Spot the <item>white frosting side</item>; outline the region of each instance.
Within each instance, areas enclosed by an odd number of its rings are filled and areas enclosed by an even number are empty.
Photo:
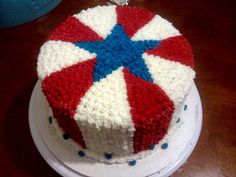
[[[88,26],[100,36],[106,39],[107,35],[111,34],[111,31],[116,24],[117,22],[116,6],[98,6],[94,8],[90,8],[86,10],[81,11],[79,14],[74,15],[74,17],[78,19],[83,23]]]
[[[41,47],[40,52],[38,58],[38,62],[37,67],[38,75],[40,79],[44,79],[47,76],[54,72],[59,71],[62,69],[77,63],[92,59],[96,57],[96,54],[92,53],[90,53],[87,51],[81,48],[77,47],[71,43],[70,42],[54,41],[48,41],[44,43],[45,44]]]
[[[180,35],[179,31],[175,28],[172,25],[172,24],[158,15],[156,15],[152,20],[137,31],[131,39],[135,41],[140,40],[160,40],[167,39],[167,38]]]
[[[161,87],[166,93],[174,103],[176,109],[178,110],[182,105],[182,103],[185,99],[191,88],[193,81],[195,77],[195,71],[191,68],[178,62],[177,62],[166,60],[157,56],[149,55],[145,53],[141,56],[143,57],[148,68],[150,72],[155,83]]]
[[[127,94],[126,85],[121,67],[117,70],[113,72],[105,78],[100,80],[99,82],[95,82],[87,92],[81,101],[77,108],[75,115],[75,119],[81,131],[87,148],[91,151],[97,152],[101,154],[102,152],[107,153],[111,153],[117,155],[117,156],[122,155],[133,154],[133,138],[135,129],[132,120],[130,112],[130,107],[127,99]]]
[[[52,127],[51,124],[48,125],[50,130],[52,128],[53,131],[55,131],[55,138],[57,138],[63,142],[67,147],[68,151],[70,151],[77,156],[77,152],[81,150],[86,153],[86,157],[97,160],[101,162],[110,163],[108,164],[119,163],[125,163],[130,161],[136,159],[136,160],[141,159],[159,150],[161,150],[161,145],[164,143],[173,143],[168,141],[173,135],[176,131],[179,128],[183,126],[183,122],[184,114],[182,114],[181,116],[180,114],[181,120],[179,123],[173,122],[170,127],[169,126],[168,132],[162,140],[157,144],[153,150],[145,150],[140,152],[136,154],[132,154],[122,155],[113,154],[112,159],[106,159],[103,153],[96,152],[89,149],[88,148],[84,149],[77,143],[73,140],[71,139],[65,140],[62,138],[64,133],[62,129],[58,124],[57,120],[54,117],[52,120]],[[47,117],[51,116],[52,114],[51,112]],[[163,157],[162,160],[166,158],[167,157]]]

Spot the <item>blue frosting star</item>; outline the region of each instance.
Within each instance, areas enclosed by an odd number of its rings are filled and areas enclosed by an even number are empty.
[[[84,42],[77,42],[73,44],[88,51],[92,53],[97,53],[97,60],[94,71],[94,82],[98,81],[105,77],[113,71],[117,69],[122,66],[129,69],[130,72],[137,76],[138,76],[147,81],[154,82],[143,60],[142,55],[146,50],[150,50],[158,45],[160,45],[160,41],[153,40],[135,41],[130,40],[126,33],[121,25],[117,24],[112,30],[110,35],[108,35],[106,39],[102,41]]]

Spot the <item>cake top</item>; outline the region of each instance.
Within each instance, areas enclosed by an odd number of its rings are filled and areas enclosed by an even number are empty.
[[[113,146],[101,146],[108,152],[123,153],[139,152],[146,149],[152,144],[157,144],[166,134],[173,117],[178,111],[190,89],[195,75],[193,68],[194,65],[192,51],[186,39],[169,22],[158,15],[154,14],[147,10],[142,8],[113,6],[99,6],[94,8],[88,9],[69,17],[51,33],[48,39],[42,47],[38,59],[38,73],[39,77],[42,81],[42,89],[53,111],[53,115],[57,118],[61,127],[77,142],[83,147],[88,147],[95,150],[103,151],[104,149],[95,148],[89,138],[84,139],[82,135],[89,134],[87,130],[81,128],[84,124],[98,129],[107,128],[119,129],[125,134],[130,131],[134,141],[127,143],[127,147],[123,147],[112,149]],[[138,137],[141,133],[142,137]]]
[[[54,72],[58,71],[73,64],[95,58],[101,53],[107,55],[102,57],[103,59],[107,57],[109,60],[113,53],[123,51],[117,58],[121,56],[131,55],[134,57],[134,52],[137,48],[142,55],[145,52],[171,61],[175,61],[188,66],[193,67],[194,64],[191,49],[186,40],[179,32],[178,30],[173,27],[171,23],[157,15],[154,14],[145,9],[141,8],[108,6],[98,6],[98,7],[86,10],[69,17],[50,34],[48,41],[42,49],[47,50],[39,55],[38,70],[39,78],[42,79]],[[124,65],[124,62],[115,62],[116,67]],[[127,63],[131,61],[138,63],[140,57],[137,57],[138,61],[130,59]],[[58,48],[61,47],[68,52],[66,54]],[[98,64],[104,63],[104,60],[99,60]],[[46,52],[51,54],[46,56],[42,54]],[[142,76],[145,77],[151,79],[150,76]],[[50,52],[46,49],[51,48]],[[96,70],[94,75],[98,74]],[[99,54],[95,53],[99,50]],[[67,60],[63,60],[66,56]],[[73,52],[68,51],[73,49]],[[119,45],[116,45],[117,41]],[[104,48],[104,50],[99,49]],[[109,50],[109,52],[104,51]],[[127,58],[122,60],[127,60]]]

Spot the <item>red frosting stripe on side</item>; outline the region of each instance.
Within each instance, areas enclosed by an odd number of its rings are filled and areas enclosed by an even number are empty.
[[[124,28],[128,36],[131,37],[142,27],[150,21],[155,15],[149,11],[143,8],[139,8],[118,6],[116,9],[118,18],[118,24],[122,25]]]
[[[166,39],[162,41],[161,40],[161,44],[155,48],[151,50],[147,51],[147,53],[153,55],[158,56],[165,59],[172,61],[180,62],[180,63],[191,67],[194,68],[194,61],[192,51],[190,46],[187,40],[181,35],[182,36],[177,36]]]
[[[135,128],[134,138],[133,141],[134,153],[137,153],[143,150],[147,150],[149,146],[153,144],[157,144],[164,136],[167,132],[172,115],[174,110],[174,106],[173,102],[172,102],[161,88],[154,84],[144,80],[130,73],[129,69],[123,69],[124,77],[126,82],[128,98],[131,109],[131,113]]]
[[[54,117],[58,117],[56,118],[57,120],[59,125],[65,132],[69,134],[70,138],[71,138],[76,142],[83,148],[86,148],[85,142],[84,142],[82,134],[79,128],[76,123],[76,122],[73,118],[69,116],[68,112],[64,110],[62,112],[61,110],[57,108],[53,108],[53,111]]]
[[[93,72],[96,59],[92,59],[84,62],[73,65],[69,67],[65,68],[60,71],[53,73],[49,76],[44,79],[42,83],[42,88],[45,95],[53,111],[53,116],[57,119],[60,126],[64,131],[68,133],[70,137],[80,144],[84,149],[86,146],[81,133],[74,119],[74,115],[76,108],[80,101],[83,96],[93,83]]]
[[[87,26],[74,17],[72,16],[70,16],[61,24],[54,30],[52,32],[48,39],[51,40],[61,40],[67,42],[73,42],[88,41],[92,41],[103,40],[103,38],[101,37],[95,32]]]

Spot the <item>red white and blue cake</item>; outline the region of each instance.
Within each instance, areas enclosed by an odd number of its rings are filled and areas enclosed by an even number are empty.
[[[192,86],[195,75],[192,51],[186,39],[165,19],[143,8],[114,6],[100,6],[88,9],[69,17],[53,31],[42,47],[38,59],[38,75],[42,83],[42,89],[52,111],[52,117],[50,121],[65,140],[69,140],[75,145],[75,149],[81,157],[85,156],[109,163],[121,163],[130,161],[131,165],[135,164],[135,159],[142,158],[160,148],[164,149],[168,147],[168,137],[172,135],[178,125],[178,115]]]

